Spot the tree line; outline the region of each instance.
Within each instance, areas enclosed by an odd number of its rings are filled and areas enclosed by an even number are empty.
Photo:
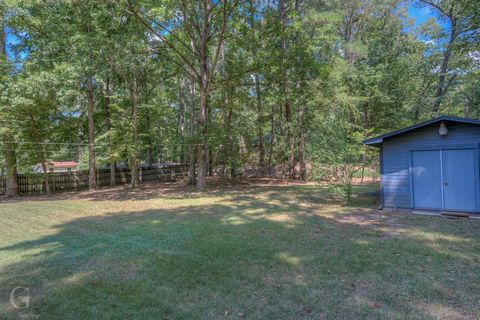
[[[277,173],[292,179],[334,177],[348,180],[359,166],[373,162],[376,156],[360,143],[367,137],[440,114],[480,118],[479,27],[479,7],[471,0],[433,0],[408,1],[392,0],[194,0],[130,0],[70,1],[0,0],[0,160],[7,183],[7,195],[17,194],[17,171],[28,172],[34,164],[42,164],[48,191],[47,166],[51,160],[76,160],[89,171],[89,188],[96,189],[96,171],[99,166],[111,168],[111,185],[116,185],[115,170],[120,163],[127,163],[132,172],[131,186],[137,186],[139,163],[151,165],[157,161],[189,163],[189,181],[201,190],[207,188],[207,175],[234,176],[248,169],[261,176]],[[422,24],[414,23],[407,8],[428,9],[432,17]]]

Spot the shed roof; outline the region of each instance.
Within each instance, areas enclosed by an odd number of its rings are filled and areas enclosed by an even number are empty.
[[[443,115],[436,118],[407,127],[397,130],[375,137],[364,140],[363,142],[365,145],[378,146],[383,143],[384,139],[399,135],[404,133],[418,129],[435,123],[443,121],[471,124],[480,125],[480,120],[465,118],[455,117]]]
[[[53,162],[49,162],[49,167],[60,168],[73,168],[78,166],[78,164],[76,162],[72,161],[51,161]]]

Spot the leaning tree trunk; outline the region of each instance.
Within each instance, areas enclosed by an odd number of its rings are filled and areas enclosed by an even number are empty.
[[[449,17],[451,22],[450,35],[449,41],[443,57],[442,63],[440,67],[440,73],[438,78],[438,82],[433,106],[432,111],[434,115],[437,115],[440,109],[440,106],[445,95],[448,89],[450,82],[448,80],[446,84],[446,79],[447,73],[449,69],[449,63],[450,57],[452,53],[454,44],[457,37],[457,23],[455,18]],[[455,78],[455,75],[451,76]]]
[[[86,85],[87,105],[88,131],[88,139],[89,161],[89,189],[92,190],[97,188],[96,173],[95,145],[95,138],[94,115],[94,103],[93,80],[93,76],[88,76]]]

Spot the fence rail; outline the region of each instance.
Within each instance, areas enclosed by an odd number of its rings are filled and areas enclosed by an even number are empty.
[[[51,193],[56,193],[66,191],[78,191],[88,189],[88,170],[83,171],[78,171],[59,173],[48,173],[48,180],[50,187]],[[176,181],[177,179],[186,175],[188,171],[188,166],[183,164],[173,164],[163,166],[159,168],[145,169],[139,169],[139,183],[154,181],[163,182]],[[44,174],[40,173],[32,173],[30,174],[18,174],[17,177],[19,194],[24,195],[29,195],[46,194],[46,189],[44,179]],[[97,170],[97,185],[101,187],[110,185],[110,169]],[[116,170],[116,184],[119,185],[131,183],[131,172],[128,170]],[[5,194],[6,185],[6,181],[5,177],[0,176],[0,195]]]

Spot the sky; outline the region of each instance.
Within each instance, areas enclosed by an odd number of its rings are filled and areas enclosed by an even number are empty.
[[[18,44],[18,39],[11,33],[8,27],[7,27],[5,31],[6,31],[6,37],[7,53],[10,57],[12,55],[11,48],[11,46],[16,44],[17,42]]]
[[[449,22],[444,20],[438,20],[438,12],[434,9],[424,4],[422,4],[417,0],[412,2],[414,3],[409,3],[407,10],[408,14],[415,22],[415,26],[419,26],[426,22],[429,18],[435,18],[438,24],[446,31],[450,28]]]
[[[434,14],[431,9],[425,6],[420,6],[416,3],[408,5],[408,12],[409,16],[415,20],[415,25],[421,25],[434,15]]]

